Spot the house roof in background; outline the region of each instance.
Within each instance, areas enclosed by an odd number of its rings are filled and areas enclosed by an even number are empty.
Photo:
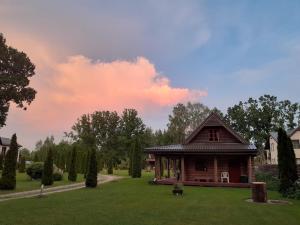
[[[10,146],[10,144],[11,140],[9,138],[1,137],[0,138],[0,145],[5,146]]]
[[[287,130],[287,134],[289,138],[290,137],[297,131],[300,131],[300,126],[297,126],[299,127],[289,130]],[[278,142],[278,132],[272,131],[274,132],[270,132],[270,136],[277,142]]]

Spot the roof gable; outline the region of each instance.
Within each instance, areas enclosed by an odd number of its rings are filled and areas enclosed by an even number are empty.
[[[186,139],[184,143],[184,144],[188,144],[192,143],[195,138],[199,135],[201,135],[201,132],[207,128],[208,127],[222,127],[231,137],[235,140],[232,142],[237,143],[248,144],[248,142],[244,139],[230,127],[226,124],[225,123],[218,114],[213,112],[197,127]]]
[[[298,126],[298,127],[294,129],[289,131],[288,134],[289,137],[293,136],[297,131],[300,131],[300,126]]]

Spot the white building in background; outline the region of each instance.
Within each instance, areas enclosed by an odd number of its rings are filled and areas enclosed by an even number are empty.
[[[0,138],[0,154],[2,154],[2,156],[6,156],[5,155],[9,148],[11,140],[9,138],[1,137]]]
[[[278,164],[278,160],[277,156],[278,154],[277,150],[278,140],[278,133],[276,132],[271,132],[269,140],[270,145],[270,149],[268,150],[267,151],[267,163],[270,164]],[[296,162],[299,166],[300,164],[300,126],[292,130],[287,131],[288,138],[289,137],[290,137],[292,141],[295,153],[296,158]]]

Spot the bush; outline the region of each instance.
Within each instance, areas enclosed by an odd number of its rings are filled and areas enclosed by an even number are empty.
[[[54,172],[53,175],[53,180],[56,181],[61,181],[63,178],[63,174],[60,172]]]
[[[281,194],[283,195],[283,196],[291,199],[295,199],[300,200],[300,179],[298,179],[291,187]]]
[[[258,172],[255,174],[257,182],[258,181],[261,181],[266,183],[267,187],[268,190],[277,191],[279,190],[279,181],[278,177],[271,173],[265,172]]]
[[[33,179],[41,179],[42,177],[43,172],[44,164],[43,162],[35,162],[31,164],[30,164],[26,170],[27,175],[31,177]]]

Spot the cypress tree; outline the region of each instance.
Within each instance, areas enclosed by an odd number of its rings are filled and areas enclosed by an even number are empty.
[[[292,142],[292,141],[288,136],[288,142],[287,140],[288,146],[287,150],[288,150],[287,156],[288,160],[288,170],[289,178],[293,184],[298,178],[297,171],[297,167],[295,153],[294,148]]]
[[[0,153],[0,170],[4,169],[3,168],[3,160],[4,156],[3,158],[3,153]]]
[[[113,174],[113,164],[112,159],[109,159],[107,162],[107,174]]]
[[[71,154],[71,158],[69,170],[68,179],[70,181],[74,181],[72,182],[76,181],[77,177],[76,163],[77,157],[77,151],[75,146],[73,146]]]
[[[88,147],[85,161],[85,167],[84,178],[86,178],[89,170],[89,166],[91,154],[90,155],[90,150]]]
[[[95,148],[92,148],[90,154],[88,166],[88,172],[86,176],[86,180],[85,183],[86,187],[97,187],[97,165],[96,152]]]
[[[50,146],[47,153],[46,159],[44,163],[44,166],[42,180],[42,184],[47,185],[52,185],[53,183],[53,156],[52,147]]]
[[[4,161],[4,165],[2,173],[2,176],[0,184],[0,188],[3,189],[7,190],[11,190],[15,189],[16,185],[16,171],[17,163],[18,147],[16,134],[15,133],[12,137],[9,150],[6,153]]]
[[[141,150],[138,137],[136,138],[134,142],[132,150],[133,150],[132,155],[132,175],[131,173],[132,178],[140,178],[141,176]]]
[[[24,173],[25,172],[26,162],[26,161],[24,156],[20,156],[19,171],[19,173]]]
[[[289,188],[293,186],[294,183],[297,179],[297,171],[295,155],[291,139],[287,136],[286,132],[281,128],[278,131],[278,148],[277,146],[278,154],[278,168],[280,183],[279,187],[279,191],[283,194],[287,192]]]

